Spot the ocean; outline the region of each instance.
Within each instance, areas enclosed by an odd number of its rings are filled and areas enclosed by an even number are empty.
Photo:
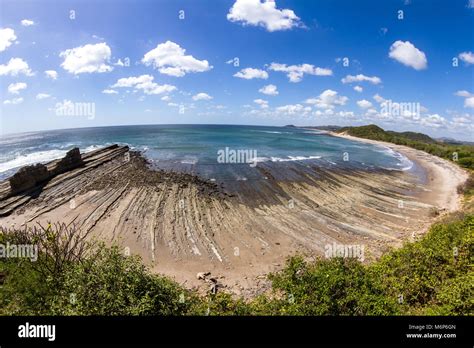
[[[20,167],[39,162],[43,163],[62,157],[70,148],[77,147],[86,152],[115,143],[129,146],[133,150],[141,151],[154,167],[188,172],[208,178],[226,178],[229,166],[233,168],[231,177],[235,177],[236,168],[242,168],[242,173],[249,173],[248,168],[263,164],[292,162],[296,164],[312,164],[329,168],[333,166],[340,168],[346,167],[368,169],[411,170],[414,164],[404,156],[388,148],[330,136],[326,132],[292,127],[284,127],[217,125],[137,125],[57,130],[7,135],[0,138],[0,179],[4,179],[15,173]]]

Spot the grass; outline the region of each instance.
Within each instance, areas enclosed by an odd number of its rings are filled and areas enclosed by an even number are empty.
[[[242,298],[236,298],[223,292],[201,296],[163,276],[152,274],[142,263],[138,257],[125,256],[117,247],[94,246],[83,242],[70,249],[55,236],[66,231],[73,236],[78,236],[78,231],[63,225],[58,225],[60,229],[41,228],[35,234],[30,231],[1,230],[0,243],[25,243],[32,242],[30,235],[35,235],[35,242],[43,246],[36,262],[25,259],[1,259],[0,271],[5,277],[0,288],[0,315],[404,315],[474,315],[474,274],[472,270],[474,239],[474,214],[458,214],[447,216],[444,221],[435,224],[421,240],[409,243],[388,253],[379,260],[367,265],[361,263],[355,259],[340,258],[324,259],[308,262],[301,256],[290,257],[282,271],[269,275],[272,285],[270,292],[247,301]],[[78,247],[83,251],[76,254]]]

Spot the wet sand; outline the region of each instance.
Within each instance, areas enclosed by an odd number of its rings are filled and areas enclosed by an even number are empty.
[[[459,199],[455,188],[468,177],[453,164],[416,150],[383,143],[413,160],[424,174],[383,170],[366,171],[350,167],[343,169],[337,166],[326,168],[307,162],[259,163],[256,168],[259,174],[258,180],[241,180],[221,182],[211,182],[192,175],[161,170],[153,170],[139,153],[131,152],[125,147],[95,151],[84,156],[85,166],[60,175],[49,182],[39,190],[28,195],[8,196],[7,182],[0,183],[0,224],[5,226],[53,222],[73,223],[91,238],[119,244],[127,252],[140,255],[154,272],[165,274],[190,288],[195,287],[207,292],[209,284],[195,275],[200,272],[209,272],[226,291],[248,297],[264,291],[270,286],[265,275],[282,267],[287,257],[296,253],[303,253],[309,257],[323,256],[327,245],[335,243],[364,245],[366,262],[392,248],[425,232],[434,219],[433,211],[456,209]]]

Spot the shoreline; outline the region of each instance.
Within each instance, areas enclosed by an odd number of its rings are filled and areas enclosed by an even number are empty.
[[[327,132],[331,136],[339,137],[347,139],[386,147],[403,155],[413,162],[414,162],[426,172],[428,183],[430,186],[438,188],[439,192],[431,196],[439,207],[449,212],[452,212],[460,209],[462,196],[457,191],[458,186],[465,182],[469,176],[468,172],[455,164],[441,158],[416,149],[411,148],[407,146],[399,145],[387,142],[362,138],[349,135],[345,133]]]
[[[0,218],[0,224],[6,226],[53,222],[74,223],[89,234],[89,238],[103,240],[110,244],[117,244],[140,256],[153,272],[169,276],[187,287],[208,291],[209,284],[195,276],[200,272],[210,272],[221,288],[238,296],[253,297],[267,290],[271,286],[265,276],[282,268],[287,257],[299,253],[311,258],[324,256],[326,246],[331,244],[362,245],[366,248],[366,262],[377,258],[393,247],[402,245],[404,241],[424,233],[434,220],[432,215],[433,202],[446,203],[447,209],[455,207],[440,183],[445,179],[451,167],[421,152],[407,148],[399,151],[427,168],[429,180],[426,185],[420,184],[418,178],[407,172],[383,170],[374,172],[355,169],[335,170],[297,163],[263,163],[256,167],[266,179],[259,182],[235,181],[230,187],[218,182],[210,182],[189,174],[150,169],[146,160],[141,154],[129,151],[130,161],[124,161],[125,147],[110,147],[82,155],[86,165],[57,176],[30,197],[14,196],[4,200],[5,182],[0,183],[0,210],[11,201],[13,205],[10,213]],[[383,146],[393,146],[398,151],[397,145],[383,143]],[[453,189],[455,181],[451,180],[449,189]]]

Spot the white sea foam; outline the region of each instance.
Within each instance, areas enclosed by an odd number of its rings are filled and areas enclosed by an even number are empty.
[[[389,147],[381,146],[383,148],[383,152],[395,158],[400,162],[396,164],[398,168],[386,168],[384,169],[394,170],[398,170],[405,171],[409,170],[413,167],[414,163],[409,159],[401,153],[397,152],[390,148]]]
[[[18,156],[11,160],[1,163],[0,164],[0,173],[1,173],[17,168],[38,163],[45,163],[64,157],[68,150],[63,150],[55,149],[53,150],[39,151],[31,153],[26,155],[22,155]],[[92,151],[102,147],[103,146],[97,145],[92,145],[80,150],[84,153]]]
[[[5,172],[9,170],[32,164],[39,163],[43,163],[48,162],[62,157],[68,152],[65,150],[49,150],[47,151],[41,151],[19,156],[9,161],[0,164],[0,173]]]
[[[276,162],[282,162],[297,161],[301,161],[315,159],[319,159],[322,157],[320,156],[306,156],[308,157],[302,156],[288,156],[287,158],[273,157],[267,158],[269,157],[258,157],[256,158],[256,162],[265,162],[269,161]]]

